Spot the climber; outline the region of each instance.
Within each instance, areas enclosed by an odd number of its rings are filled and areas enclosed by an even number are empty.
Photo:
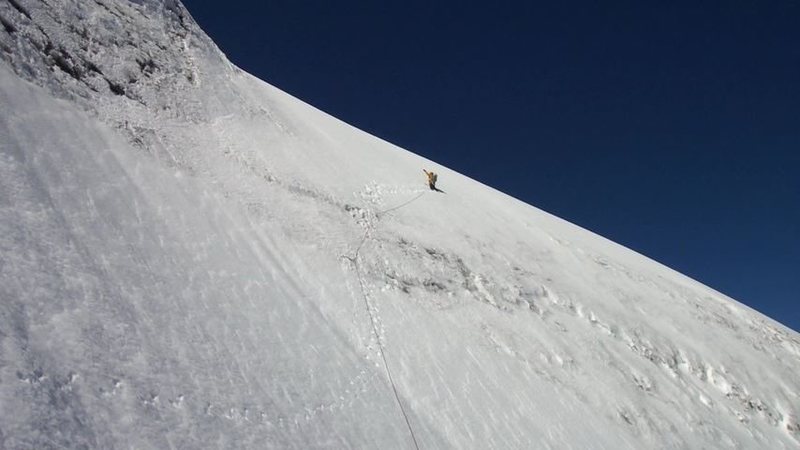
[[[423,171],[426,175],[428,180],[428,184],[431,190],[439,192],[444,192],[442,191],[436,187],[437,178],[438,178],[437,174],[434,172],[430,172],[425,169],[423,169]]]

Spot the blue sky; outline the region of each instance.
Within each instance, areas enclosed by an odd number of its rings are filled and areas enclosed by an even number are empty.
[[[467,5],[463,2],[339,2],[317,1],[224,2],[185,0],[190,12],[233,62],[254,75],[347,122],[631,248],[692,277],[800,331],[800,25],[799,2],[553,2],[503,2],[503,6]]]

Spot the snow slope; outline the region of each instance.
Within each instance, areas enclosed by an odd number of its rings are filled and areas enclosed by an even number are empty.
[[[232,67],[176,1],[13,0],[0,4],[0,420],[0,448],[415,448],[796,448],[800,445],[800,336],[759,313],[634,252],[351,127]],[[439,171],[443,195],[427,190],[421,168]]]

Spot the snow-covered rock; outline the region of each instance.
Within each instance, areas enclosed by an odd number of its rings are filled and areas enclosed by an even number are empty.
[[[336,120],[232,66],[175,0],[10,0],[0,3],[0,333],[0,448],[415,448],[648,448],[797,448],[800,444],[800,336],[769,318],[647,258]],[[444,195],[427,190],[422,167],[438,171]]]

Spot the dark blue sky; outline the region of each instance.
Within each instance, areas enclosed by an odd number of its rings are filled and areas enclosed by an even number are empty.
[[[647,255],[773,317],[800,331],[800,2],[646,2],[502,2],[507,6],[470,5],[465,2],[431,2],[232,1],[184,0],[192,15],[237,66],[345,121]]]

